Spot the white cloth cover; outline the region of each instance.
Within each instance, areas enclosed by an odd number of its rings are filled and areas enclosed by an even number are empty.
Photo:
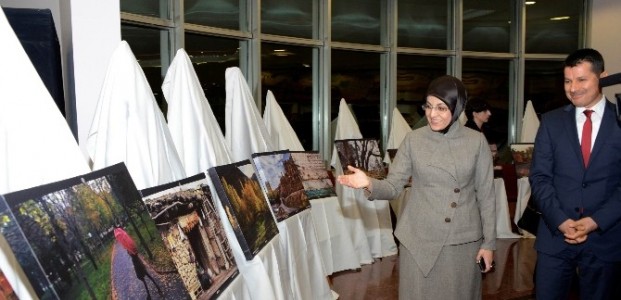
[[[267,266],[275,266],[268,262],[274,262],[277,267],[276,269],[271,268],[267,271],[274,285],[279,284],[275,280],[280,279],[281,288],[274,291],[282,293],[275,295],[276,299],[331,299],[332,295],[326,280],[321,261],[315,259],[319,251],[316,244],[316,236],[314,241],[305,239],[305,234],[315,234],[314,229],[302,220],[305,213],[301,212],[284,221],[279,223],[279,237],[272,240],[268,246],[273,247],[273,259],[268,261]],[[226,70],[226,105],[225,109],[226,141],[232,152],[231,157],[237,161],[250,159],[252,153],[268,152],[277,150],[273,143],[254,101],[249,88],[239,68],[233,67]],[[309,251],[308,243],[313,243],[314,250]],[[301,257],[312,260],[301,261]]]
[[[0,194],[16,191],[68,178],[89,172],[90,170],[66,122],[21,45],[1,8],[0,10],[0,57],[2,69],[0,76]],[[20,299],[35,299],[36,295],[4,238],[0,235],[0,268],[15,292]]]
[[[227,147],[220,127],[206,98],[190,59],[184,49],[179,49],[168,70],[162,86],[163,93],[168,103],[168,125],[175,145],[185,169],[186,174],[191,175],[204,172],[210,167],[232,163],[230,152]]]
[[[360,268],[360,264],[357,258],[351,255],[354,251],[351,235],[344,224],[343,215],[337,197],[329,197],[321,199],[315,199],[311,201],[312,220],[304,214],[299,216],[307,228],[303,233],[307,241],[307,246],[311,251],[307,254],[312,258],[320,254],[315,253],[318,249],[321,253],[321,261],[326,276],[335,272]],[[297,136],[271,91],[267,91],[266,106],[264,113],[264,121],[270,135],[274,140],[278,150],[305,151]],[[320,289],[326,281],[316,283]],[[309,260],[310,266],[318,267]],[[315,250],[315,244],[320,248]]]
[[[392,231],[392,225],[388,200],[382,200],[368,201],[362,190],[345,187],[337,183],[336,190],[346,220],[349,224],[353,242],[361,264],[367,264],[372,262],[372,258],[379,258],[396,254],[397,250]],[[341,99],[335,135],[335,140],[342,139],[358,139],[363,137],[351,110],[347,105],[344,99]],[[335,176],[343,174],[343,172],[335,146],[333,149],[332,165],[335,169]]]
[[[535,139],[540,123],[540,122],[534,109],[532,102],[528,99],[526,107],[523,118],[522,127],[520,138],[520,143],[534,143]]]
[[[230,152],[226,144],[222,132],[197,79],[195,71],[187,54],[184,50],[179,50],[168,71],[162,88],[169,105],[168,116],[172,138],[179,152],[186,154],[182,159],[187,173],[203,172],[212,167],[232,163]],[[271,243],[259,252],[252,261],[247,261],[216,191],[211,178],[207,176],[208,183],[228,240],[241,275],[234,280],[219,297],[223,299],[283,299],[279,273],[269,274],[268,270],[278,270],[278,265],[271,266],[267,265],[274,262]]]
[[[93,171],[124,161],[136,186],[140,190],[186,178],[183,167],[173,143],[168,126],[161,111],[158,107],[150,87],[142,70],[126,41],[121,41],[111,58],[98,102],[94,118],[87,139],[87,149],[93,162]]]
[[[266,105],[263,117],[264,122],[268,133],[271,137],[272,141],[272,145],[274,145],[275,149],[281,150],[300,151],[305,151],[297,135],[287,119],[286,118],[281,108],[278,104],[272,92],[268,89],[266,97]]]
[[[501,178],[494,179],[494,184],[496,200],[496,216],[497,238],[520,238],[521,236],[516,234],[512,232],[511,225],[511,219],[509,211],[507,196],[504,180]]]
[[[394,107],[392,115],[392,119],[388,141],[386,145],[386,149],[398,149],[406,135],[408,133],[412,130],[408,123],[400,112],[397,107]],[[407,194],[407,188],[398,196],[390,201],[390,205],[394,212],[396,217],[400,216],[400,211],[401,205]],[[390,166],[391,162],[388,152],[385,152],[384,162]]]
[[[524,212],[528,204],[531,194],[531,189],[528,177],[523,177],[518,179],[518,188],[516,206],[513,220],[517,224]],[[520,232],[524,238],[535,238],[535,233],[531,233],[526,230],[519,228]]]
[[[225,119],[226,143],[231,150],[232,158],[235,162],[250,159],[252,153],[257,153],[273,151],[276,149],[272,143],[269,135],[246,81],[241,71],[238,67],[230,67],[225,70],[226,90]]]

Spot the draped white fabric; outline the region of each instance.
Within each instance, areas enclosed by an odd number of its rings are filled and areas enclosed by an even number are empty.
[[[252,153],[256,153],[272,151],[276,148],[272,144],[271,139],[261,117],[250,90],[241,71],[238,67],[230,67],[225,70],[226,88],[225,121],[226,136],[225,136],[226,142],[231,151],[233,161],[242,161],[250,158]]]
[[[331,299],[332,295],[326,280],[321,262],[316,259],[309,261],[301,261],[299,256],[310,255],[313,259],[319,252],[315,243],[314,250],[307,248],[305,234],[314,234],[314,227],[304,226],[300,224],[309,224],[302,220],[309,217],[309,211],[301,212],[278,224],[279,232],[278,238],[273,239],[267,247],[273,247],[273,264],[266,263],[270,266],[278,266],[278,269],[269,269],[268,273],[274,285],[278,284],[277,279],[280,279],[281,288],[275,288],[276,292],[282,291],[282,295],[275,295],[276,299]],[[234,67],[226,69],[226,104],[225,109],[226,141],[232,152],[231,157],[236,161],[250,159],[252,153],[275,151],[275,147],[253,99],[251,92],[239,68]],[[305,249],[306,253],[297,253]]]
[[[412,129],[411,128],[399,110],[395,107],[392,114],[392,119],[388,141],[385,149],[398,149],[405,137]],[[401,194],[394,199],[390,201],[390,205],[398,218],[400,214],[401,205],[406,196],[409,189],[405,189]],[[390,164],[391,162],[388,152],[386,152],[384,159],[384,163]]]
[[[313,226],[303,234],[308,238],[305,240],[313,239],[316,241],[308,243],[308,248],[318,244],[321,252],[321,260],[326,276],[339,271],[361,268],[357,257],[350,255],[355,251],[351,240],[351,236],[344,223],[343,215],[337,197],[329,197],[321,199],[315,199],[311,201],[311,206],[312,223],[306,213],[300,216],[307,226]],[[264,121],[270,134],[278,146],[276,150],[305,151],[292,127],[277,102],[272,92],[268,91],[266,102],[266,107],[264,113]],[[314,255],[315,251],[311,251],[308,255]]]
[[[173,141],[177,149],[186,174],[191,175],[203,172],[212,167],[232,163],[230,152],[227,147],[221,129],[205,96],[189,57],[184,49],[179,49],[168,70],[162,86],[163,93],[168,103],[168,123]]]
[[[264,122],[269,135],[271,136],[272,142],[276,149],[280,150],[301,151],[305,151],[297,135],[285,116],[281,108],[278,104],[272,92],[268,90],[266,98],[266,105],[263,117]]]
[[[362,190],[345,187],[337,183],[336,190],[341,206],[344,215],[349,226],[356,253],[359,255],[360,263],[365,264],[371,263],[373,258],[378,258],[396,254],[397,248],[393,238],[389,204],[387,200],[382,200],[368,201]],[[358,139],[363,137],[352,112],[346,103],[344,99],[341,99],[335,135],[335,140],[342,139]],[[333,148],[332,165],[335,169],[335,176],[343,174],[343,171],[335,147]]]
[[[520,219],[524,213],[528,204],[531,194],[531,189],[528,177],[522,177],[518,179],[518,186],[517,199],[515,211],[513,220],[517,224]],[[535,238],[535,233],[531,233],[521,228],[519,228],[520,233],[522,233],[522,237],[527,238]]]
[[[121,162],[125,163],[136,186],[140,190],[182,179],[186,177],[183,167],[173,143],[168,126],[157,104],[144,74],[126,41],[121,41],[111,58],[101,91],[92,125],[87,138],[87,149],[93,162],[93,171]]]
[[[16,191],[64,179],[86,173],[90,170],[65,120],[39,76],[6,18],[4,13],[0,8],[0,57],[2,69],[0,76],[0,194]],[[0,235],[0,267],[19,299],[30,299],[37,297],[5,239]]]
[[[532,102],[528,100],[526,106],[523,118],[520,140],[521,143],[534,143],[535,139],[539,126],[540,122],[534,109]]]
[[[232,163],[230,151],[227,146],[222,132],[197,79],[195,71],[187,54],[184,50],[179,50],[168,71],[162,89],[168,103],[168,118],[172,138],[179,152],[185,154],[182,159],[187,174],[192,174],[203,172],[212,167]],[[208,183],[228,240],[241,275],[236,278],[225,290],[220,297],[224,299],[283,299],[276,296],[283,293],[275,289],[282,289],[279,274],[269,274],[268,270],[278,270],[277,265],[273,266],[266,265],[274,262],[271,243],[259,252],[252,261],[247,261],[214,187],[211,177],[207,176]],[[277,287],[271,282],[275,275]]]
[[[503,178],[495,178],[494,181],[495,194],[496,202],[496,217],[497,238],[520,238],[521,236],[516,234],[512,232],[511,225],[511,219],[509,211],[508,203],[505,185]]]

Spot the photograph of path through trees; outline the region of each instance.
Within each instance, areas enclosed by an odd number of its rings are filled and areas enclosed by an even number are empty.
[[[92,173],[58,182],[4,195],[5,201],[0,201],[0,228],[39,298],[48,299],[189,299],[179,275],[157,231],[125,166],[121,163]]]

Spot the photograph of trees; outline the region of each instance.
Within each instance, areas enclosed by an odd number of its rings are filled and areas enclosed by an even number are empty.
[[[46,299],[189,299],[180,277],[158,233],[124,164],[120,163],[85,175],[4,195],[4,200],[0,205],[0,229],[14,253],[39,298]]]
[[[267,200],[264,195],[252,165],[248,159],[237,163],[214,167],[207,170],[216,190],[217,194],[225,209],[230,222],[247,260],[251,260],[271,239],[277,235],[278,229]]]
[[[367,175],[373,178],[382,179],[386,177],[387,172],[384,164],[382,160],[382,156],[377,139],[347,139],[345,140],[336,140],[335,145],[344,174],[348,174],[352,173],[347,168],[348,165],[361,169],[367,173]]]
[[[156,224],[162,239],[168,250],[186,288],[193,299],[212,299],[219,295],[239,272],[232,253],[224,228],[212,199],[205,173],[200,174],[181,180],[141,191],[143,200]]]
[[[255,168],[259,181],[265,192],[266,196],[269,201],[272,211],[278,222],[282,221],[310,207],[310,202],[305,192],[303,182],[296,165],[288,151],[279,151],[275,152],[271,152],[252,154],[252,162]]]
[[[306,195],[310,200],[336,196],[336,193],[332,182],[323,160],[318,151],[299,151],[290,153],[300,174]]]

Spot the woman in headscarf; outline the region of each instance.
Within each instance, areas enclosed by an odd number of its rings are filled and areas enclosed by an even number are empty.
[[[402,214],[398,220],[395,236],[400,240],[399,261],[399,299],[481,299],[482,290],[481,286],[482,274],[492,269],[496,232],[495,200],[493,184],[492,156],[486,138],[479,133],[465,128],[456,120],[465,108],[467,97],[465,87],[459,79],[451,76],[442,76],[431,82],[428,88],[426,102],[423,106],[428,125],[408,133],[398,150],[386,179],[379,180],[368,177],[362,170],[347,166],[354,174],[338,176],[338,183],[355,188],[364,188],[369,199],[395,199],[412,176],[411,192],[402,205]]]

